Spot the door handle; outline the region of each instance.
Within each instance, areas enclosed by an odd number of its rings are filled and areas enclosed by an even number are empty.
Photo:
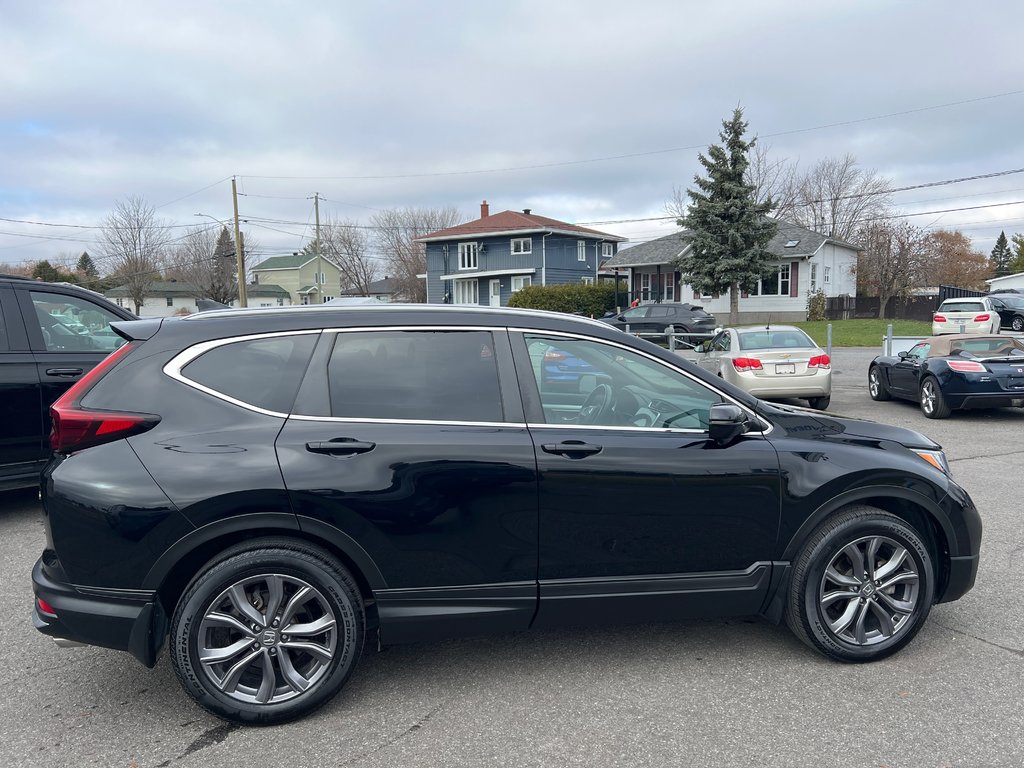
[[[603,450],[602,446],[595,445],[576,440],[571,440],[558,443],[548,443],[541,446],[544,451],[548,453],[565,456],[568,458],[582,458],[589,455],[597,454]]]
[[[331,455],[352,455],[366,453],[374,449],[377,444],[367,441],[360,441],[350,438],[336,438],[329,441],[315,441],[307,442],[305,447],[309,452]]]
[[[82,368],[49,368],[45,370],[46,375],[58,377],[71,377],[80,376],[84,373]]]

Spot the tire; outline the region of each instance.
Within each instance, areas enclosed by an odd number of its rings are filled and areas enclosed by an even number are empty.
[[[873,365],[869,370],[868,380],[870,399],[877,401],[887,401],[891,399],[891,395],[878,367]]]
[[[1024,331],[1024,316],[1015,315],[1011,322],[1011,327],[1013,331],[1019,332]]]
[[[810,408],[818,410],[826,410],[830,403],[830,394],[829,396],[809,398],[808,401]]]
[[[812,534],[794,563],[786,609],[786,623],[800,640],[826,657],[852,663],[875,661],[894,654],[912,640],[926,620],[933,600],[935,571],[930,553],[919,532],[902,519],[873,507],[855,505],[828,519]]]
[[[946,418],[952,413],[945,400],[937,380],[932,376],[928,376],[922,381],[919,396],[919,404],[924,415],[931,419],[941,419]]]
[[[365,617],[361,595],[352,574],[321,551],[302,542],[266,538],[232,548],[208,564],[191,583],[179,601],[171,623],[171,663],[183,687],[201,707],[226,720],[243,724],[266,725],[281,723],[307,715],[329,702],[349,678],[362,651]]]

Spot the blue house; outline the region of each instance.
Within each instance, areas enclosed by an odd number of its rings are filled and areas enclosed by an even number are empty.
[[[427,302],[500,306],[506,306],[512,293],[532,284],[547,285],[596,282],[602,263],[616,254],[619,245],[625,238],[533,214],[530,209],[517,212],[509,210],[491,215],[485,200],[481,205],[479,219],[417,238],[426,248],[427,274]]]

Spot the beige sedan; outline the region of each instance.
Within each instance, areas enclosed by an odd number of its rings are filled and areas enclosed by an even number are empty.
[[[729,328],[722,329],[711,339],[696,346],[696,362],[702,367],[755,396],[765,398],[807,398],[811,407],[822,410],[829,406],[831,391],[831,362],[829,356],[802,330],[793,326],[772,325]]]

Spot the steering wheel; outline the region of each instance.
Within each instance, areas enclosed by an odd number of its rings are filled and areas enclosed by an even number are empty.
[[[589,394],[580,409],[577,423],[591,425],[609,423],[614,412],[615,398],[611,386],[604,384],[598,384]]]

